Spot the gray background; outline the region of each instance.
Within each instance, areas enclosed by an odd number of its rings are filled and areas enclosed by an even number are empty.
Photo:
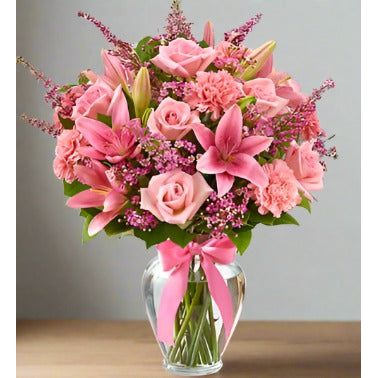
[[[250,46],[257,46],[270,38],[279,42],[275,55],[276,68],[290,72],[302,84],[304,91],[309,92],[325,78],[332,76],[338,87],[326,95],[318,108],[322,126],[331,133],[336,133],[340,160],[329,162],[324,191],[319,194],[311,217],[302,208],[295,212],[302,226],[257,227],[250,248],[240,260],[248,279],[248,289],[243,315],[244,319],[290,319],[355,320],[360,318],[360,8],[359,1],[331,0],[252,1],[186,0],[183,5],[188,19],[195,21],[194,30],[200,36],[206,20],[210,18],[214,21],[218,41],[224,31],[242,23],[249,15],[261,11],[265,16],[247,41]],[[133,238],[109,239],[103,236],[81,246],[81,220],[76,211],[66,207],[61,183],[54,176],[52,169],[55,141],[17,120],[17,317],[22,318],[50,318],[145,319],[145,314],[140,292],[140,279],[145,266],[155,253],[152,249],[146,253],[143,242]],[[101,35],[90,23],[76,17],[77,10],[85,10],[100,18],[116,34],[130,41],[137,41],[142,37],[160,31],[169,7],[169,0],[149,1],[115,0],[17,0],[17,53],[26,57],[60,83],[72,83],[80,70],[89,67],[101,71],[100,48],[108,46]],[[49,120],[52,113],[42,100],[40,86],[19,66],[17,72],[17,113],[27,112]]]

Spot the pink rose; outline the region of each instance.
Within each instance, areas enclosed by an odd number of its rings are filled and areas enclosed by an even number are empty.
[[[272,164],[265,164],[262,167],[269,179],[268,185],[264,187],[253,187],[252,195],[255,199],[255,202],[258,207],[258,212],[263,215],[264,215],[271,211],[274,217],[279,218],[282,212],[286,212],[296,206],[301,202],[301,197],[298,190],[299,188],[298,182],[293,172],[284,161],[277,159],[279,160],[274,160]]]
[[[192,176],[178,169],[173,171],[158,175],[152,177],[147,188],[140,189],[141,195],[141,208],[149,211],[160,220],[172,224],[184,224],[193,217],[213,190],[207,183],[201,174],[197,172]]]
[[[275,70],[271,70],[271,71],[266,77],[272,80],[276,87],[276,94],[281,97],[289,100],[288,105],[289,107],[294,108],[299,106],[303,104],[309,98],[301,92],[300,86],[295,80],[291,79],[287,73],[281,72]]]
[[[167,139],[172,140],[182,139],[192,128],[193,125],[201,123],[199,118],[196,112],[191,112],[189,105],[184,102],[180,102],[168,97],[163,100],[155,111],[152,111],[147,124],[151,132],[164,135]]]
[[[91,85],[85,92],[77,101],[75,106],[73,107],[72,118],[74,120],[83,116],[90,118],[95,119],[97,118],[97,114],[107,114],[113,94],[113,90],[103,81],[100,79],[98,79],[95,84]]]
[[[53,167],[55,175],[60,179],[63,179],[69,183],[73,182],[76,178],[74,168],[82,158],[78,151],[79,148],[88,145],[81,133],[80,133],[75,129],[70,130],[63,130],[61,134],[57,138],[57,145],[55,151],[56,156],[53,163]]]
[[[294,140],[287,151],[285,160],[287,164],[293,171],[296,178],[303,188],[308,191],[317,190],[321,190],[323,187],[323,180],[324,170],[319,161],[319,156],[318,152],[312,149],[313,145],[311,142],[304,142],[299,146]]]
[[[212,47],[205,48],[201,48],[198,44],[191,40],[187,40],[183,38],[178,38],[170,42],[168,46],[159,46],[159,53],[155,58],[151,59],[151,62],[162,70],[175,76],[189,78],[193,76],[199,71],[204,71],[216,57],[216,52]]]
[[[245,82],[243,87],[244,91],[247,96],[253,96],[256,98],[256,102],[255,106],[257,111],[267,117],[273,117],[276,115],[285,111],[285,108],[289,101],[288,100],[277,95],[276,90],[274,83],[271,79],[265,78],[258,78]]]

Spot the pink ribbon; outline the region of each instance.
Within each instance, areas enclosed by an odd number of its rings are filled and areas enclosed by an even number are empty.
[[[157,317],[157,337],[160,341],[169,345],[173,345],[173,332],[176,313],[187,289],[189,269],[192,258],[196,255],[200,255],[200,263],[206,276],[210,293],[220,311],[225,329],[226,340],[232,331],[233,321],[233,312],[232,299],[226,283],[214,263],[229,264],[235,260],[236,248],[229,238],[225,236],[219,239],[212,238],[203,243],[199,244],[194,242],[189,243],[184,249],[169,240],[158,245],[157,248],[161,262],[164,271],[172,271],[168,280],[163,290]]]

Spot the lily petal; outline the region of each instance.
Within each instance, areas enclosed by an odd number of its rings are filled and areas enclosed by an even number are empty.
[[[274,139],[270,137],[260,136],[251,136],[242,140],[240,147],[238,151],[238,152],[243,153],[245,153],[251,156],[254,156],[265,150],[269,147],[273,140]]]
[[[109,183],[105,173],[107,169],[102,163],[93,160],[91,163],[91,167],[84,166],[80,165],[76,165],[74,169],[76,175],[81,183],[88,185],[94,188],[109,188]]]
[[[216,175],[217,186],[218,192],[218,196],[222,196],[229,192],[230,188],[231,189],[234,182],[234,176],[226,172],[222,173],[220,173]]]
[[[211,174],[215,174],[225,172],[226,168],[226,163],[222,159],[219,151],[215,146],[211,146],[200,158],[197,163],[197,170],[203,173]]]
[[[233,152],[237,151],[240,145],[242,138],[242,130],[243,122],[241,109],[235,104],[227,110],[221,119],[216,130],[215,139],[215,145],[223,155],[229,155]]]
[[[76,126],[78,131],[82,133],[85,138],[95,149],[105,154],[109,153],[109,144],[111,145],[114,140],[115,136],[113,130],[103,123],[96,120],[84,117],[82,117],[76,120]]]
[[[66,205],[71,208],[85,208],[98,207],[103,205],[105,199],[106,193],[103,193],[95,192],[90,189],[86,190],[78,193],[72,197],[67,200]]]
[[[104,208],[103,207],[104,212],[106,212],[120,210],[123,206],[125,202],[125,196],[121,193],[118,192],[114,190],[112,190],[106,197],[103,204]]]
[[[198,141],[205,150],[207,150],[211,145],[212,147],[215,143],[215,136],[213,132],[203,124],[199,123],[200,124],[194,124],[192,128],[196,137]]]
[[[88,227],[88,236],[92,236],[96,234],[100,231],[110,222],[115,218],[117,217],[118,213],[118,211],[111,211],[107,212],[102,212],[98,214],[93,218]]]
[[[128,124],[130,120],[127,101],[120,84],[116,89],[112,98],[109,108],[108,112],[112,118],[112,126],[113,130],[119,129],[121,127]]]
[[[265,187],[268,183],[268,178],[264,171],[257,161],[252,157],[244,153],[239,153],[234,155],[232,160],[227,167],[227,172],[232,175],[248,180],[257,186],[261,187]]]

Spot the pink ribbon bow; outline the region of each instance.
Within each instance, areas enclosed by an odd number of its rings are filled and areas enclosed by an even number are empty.
[[[219,239],[212,238],[203,243],[199,244],[194,242],[189,243],[184,249],[169,240],[158,245],[157,248],[161,262],[164,271],[172,271],[168,280],[163,290],[157,317],[157,337],[160,341],[169,345],[173,345],[173,332],[176,313],[180,303],[187,289],[189,269],[192,258],[196,255],[200,255],[200,263],[206,276],[210,293],[220,311],[224,325],[226,339],[231,334],[233,323],[233,308],[231,295],[225,282],[214,263],[227,264],[233,262],[235,258],[236,248],[229,238],[225,236]]]

